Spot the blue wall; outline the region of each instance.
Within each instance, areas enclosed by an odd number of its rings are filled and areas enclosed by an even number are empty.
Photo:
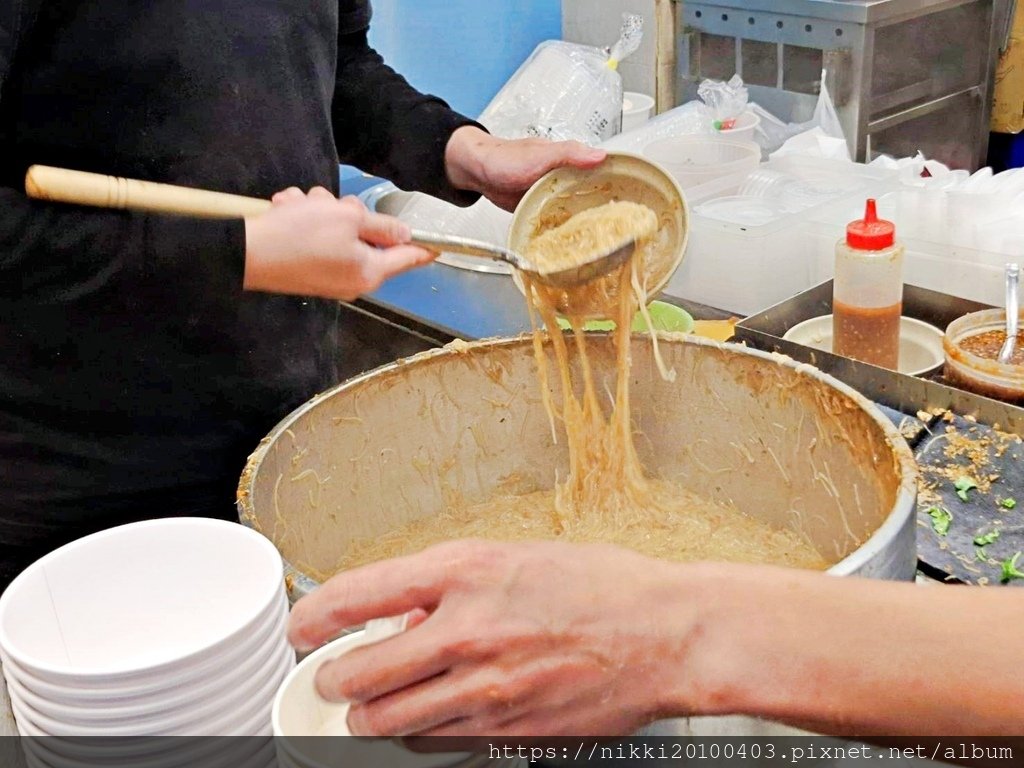
[[[370,32],[371,42],[391,66],[401,73],[418,89],[444,98],[456,110],[475,118],[539,42],[561,37],[561,0],[373,0],[374,15]]]

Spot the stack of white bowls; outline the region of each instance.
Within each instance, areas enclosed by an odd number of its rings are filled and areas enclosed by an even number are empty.
[[[21,574],[0,598],[0,654],[18,728],[21,735],[68,737],[66,741],[33,740],[34,765],[63,766],[87,756],[98,758],[102,754],[136,766],[166,766],[196,764],[184,745],[150,738],[165,736],[271,736],[271,709],[277,689],[295,666],[295,656],[286,639],[287,605],[280,554],[268,539],[239,525],[215,520],[182,518],[144,522],[113,529],[74,542],[44,557]],[[273,760],[273,746],[258,739],[245,740],[252,751],[264,750],[267,758],[261,764],[239,759],[237,740],[219,739],[205,746],[209,750],[234,750],[233,764],[266,765]],[[145,737],[100,744],[77,737]],[[215,757],[204,755],[204,766]]]

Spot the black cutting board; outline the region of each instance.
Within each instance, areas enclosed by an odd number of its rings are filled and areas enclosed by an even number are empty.
[[[987,426],[948,414],[931,420],[926,434],[916,444],[916,455],[923,479],[918,511],[918,552],[922,570],[934,577],[971,584],[1000,586],[1002,561],[1024,550],[1024,443],[1017,437],[998,432]],[[937,533],[928,510],[933,507],[945,508],[953,516],[945,536]],[[959,476],[971,478],[983,488],[967,491],[967,502],[958,497],[954,483]],[[984,559],[980,559],[974,538],[994,530],[1000,531],[999,539],[984,547]],[[1007,509],[999,503],[1006,498],[1017,502],[1013,509]],[[1012,580],[1009,586],[1024,586],[1024,580]],[[1023,554],[1017,564],[1018,570],[1024,571]]]

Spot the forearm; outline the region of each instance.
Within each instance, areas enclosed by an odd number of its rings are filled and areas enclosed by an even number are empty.
[[[452,110],[441,99],[418,92],[401,76],[385,64],[381,57],[368,45],[364,31],[343,35],[339,38],[339,61],[332,111],[335,139],[342,160],[391,180],[404,189],[421,191],[461,205],[472,204],[480,195],[453,184],[446,167],[446,152],[451,136],[458,128],[475,123]]]
[[[0,294],[13,299],[40,302],[60,302],[76,295],[98,291],[125,280],[140,297],[149,289],[166,290],[175,284],[179,273],[237,289],[242,283],[245,244],[242,220],[218,221],[102,210],[32,201],[16,190],[0,187]]]
[[[762,717],[832,734],[853,736],[1017,733],[1021,722],[1020,709],[1013,705],[1024,681],[1024,647],[1015,636],[1024,616],[1024,596],[1012,590],[916,586],[768,568],[737,568],[710,566],[704,569],[701,585],[686,590],[702,596],[708,607],[700,621],[699,641],[691,669],[709,684],[703,707],[710,714],[736,713]],[[686,701],[684,679],[677,682],[678,702]]]

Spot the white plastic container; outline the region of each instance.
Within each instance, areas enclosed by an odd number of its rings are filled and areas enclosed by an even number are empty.
[[[716,179],[734,176],[751,172],[759,165],[761,157],[760,147],[756,143],[713,136],[681,136],[656,141],[646,146],[642,153],[646,158],[664,167],[679,183],[684,190],[693,188]]]
[[[755,134],[760,124],[760,117],[753,112],[747,111],[738,116],[732,128],[725,129],[721,129],[718,134],[724,138],[742,141],[755,141]]]
[[[689,244],[686,257],[665,289],[668,294],[748,316],[774,305],[823,281],[819,273],[832,270],[836,228],[831,229],[827,242],[828,264],[822,267],[817,256],[818,237],[809,233],[808,222],[823,208],[834,205],[846,210],[854,201],[893,188],[896,181],[894,172],[847,162],[800,156],[788,156],[768,161],[749,173],[721,178],[686,191],[692,209]],[[738,215],[730,221],[728,207],[739,203],[727,199],[748,192],[764,202],[759,208],[750,207],[748,219]],[[790,210],[783,201],[796,202],[796,191],[802,191],[799,210]],[[810,191],[817,193],[815,203]]]
[[[653,113],[655,101],[652,97],[642,93],[626,91],[623,96],[623,101],[621,131],[624,133],[639,127],[648,121]]]

